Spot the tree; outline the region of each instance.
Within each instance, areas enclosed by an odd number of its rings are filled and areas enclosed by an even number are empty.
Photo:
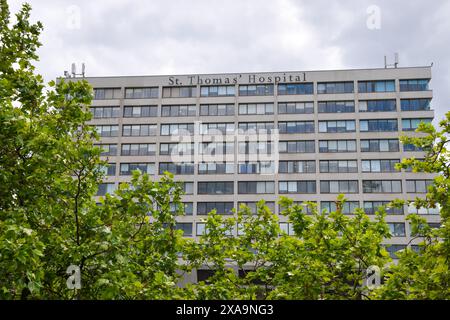
[[[417,215],[412,215],[408,217],[412,225],[412,234],[424,239],[419,245],[419,251],[407,249],[399,254],[399,261],[397,265],[392,266],[386,276],[384,285],[374,292],[375,297],[382,299],[450,299],[450,293],[450,152],[449,148],[450,136],[450,112],[448,112],[445,119],[439,122],[441,128],[440,132],[431,124],[421,123],[416,131],[424,134],[422,136],[414,137],[401,137],[403,144],[412,144],[423,149],[426,153],[425,159],[421,160],[413,158],[403,159],[399,167],[403,169],[410,168],[415,172],[437,173],[433,184],[429,187],[425,199],[417,198],[413,201],[416,207],[434,208],[439,205],[441,220],[441,228],[431,229],[423,218]]]
[[[25,4],[17,15],[17,21],[11,26],[7,0],[0,0],[0,182],[0,299],[328,299],[448,299],[450,295],[449,257],[450,253],[449,207],[450,167],[449,154],[450,112],[441,123],[442,131],[438,132],[429,124],[421,124],[418,130],[428,135],[420,137],[402,137],[403,143],[413,143],[428,152],[425,160],[405,159],[398,168],[412,167],[413,171],[439,173],[424,199],[414,199],[417,206],[432,207],[441,206],[442,227],[433,231],[417,214],[408,217],[417,236],[424,239],[418,252],[408,249],[401,253],[399,263],[386,268],[384,284],[377,290],[369,290],[364,283],[366,269],[371,266],[385,266],[391,261],[381,242],[390,236],[386,223],[384,207],[371,219],[359,208],[350,216],[343,215],[344,195],[337,199],[335,212],[320,212],[314,203],[296,204],[285,197],[279,202],[293,229],[289,235],[281,231],[278,219],[262,201],[258,203],[256,215],[243,205],[231,218],[211,212],[205,220],[205,234],[197,240],[183,238],[176,225],[176,216],[183,214],[181,203],[182,187],[168,174],[159,181],[152,181],[148,175],[134,172],[130,183],[121,184],[115,194],[108,194],[97,203],[94,199],[98,186],[104,178],[102,167],[108,164],[100,159],[100,149],[93,145],[99,135],[89,126],[92,89],[86,81],[50,82],[46,88],[41,76],[35,74],[34,65],[42,24],[29,24],[31,7]],[[211,270],[211,277],[196,284],[178,285],[184,274],[202,268]],[[81,287],[72,289],[67,286],[67,268],[74,264],[80,271]],[[170,209],[173,204],[179,209],[174,212]],[[402,200],[391,205],[403,205]]]
[[[214,213],[210,214],[206,220],[206,232],[198,242],[191,242],[186,251],[186,260],[191,261],[193,267],[213,270],[213,274],[206,281],[190,287],[195,297],[202,299],[364,299],[368,293],[364,281],[367,268],[373,265],[384,266],[390,259],[388,253],[381,244],[384,238],[389,237],[389,231],[384,220],[385,212],[380,210],[373,221],[359,208],[352,217],[346,216],[342,213],[342,207],[345,202],[344,196],[340,196],[337,202],[337,211],[331,213],[319,212],[315,203],[295,204],[288,198],[281,199],[283,214],[288,216],[292,224],[295,234],[288,235],[280,230],[277,216],[273,214],[263,201],[259,202],[256,214],[252,215],[249,208],[242,206],[235,217],[225,218]],[[236,233],[236,227],[239,231],[236,236],[230,236]]]
[[[11,26],[7,0],[0,0],[0,136],[1,144],[0,155],[0,299],[32,298],[51,299],[140,298],[159,298],[176,297],[177,269],[183,269],[177,263],[177,253],[182,242],[180,232],[175,230],[175,217],[170,211],[169,202],[179,203],[181,189],[169,176],[158,182],[150,181],[148,177],[135,175],[131,185],[122,185],[116,195],[106,197],[102,205],[98,207],[93,198],[103,177],[101,167],[107,164],[99,158],[101,150],[93,145],[98,136],[94,129],[86,123],[91,117],[89,110],[93,90],[86,81],[50,82],[46,90],[41,76],[35,74],[33,63],[37,58],[36,51],[40,44],[38,38],[43,26],[39,23],[29,24],[31,6],[24,4],[17,16],[17,21]],[[81,290],[68,290],[66,269],[71,265],[79,266],[81,274]]]

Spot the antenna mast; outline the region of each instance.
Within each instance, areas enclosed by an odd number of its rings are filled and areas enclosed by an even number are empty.
[[[76,65],[77,64],[73,63],[71,65],[71,70],[70,74],[69,71],[65,70],[64,73],[64,77],[67,78],[75,78],[78,76],[85,77],[85,63],[82,63],[81,68],[81,73],[77,73],[76,70]]]
[[[394,55],[394,63],[392,64],[388,64],[387,60],[387,56],[385,54],[384,59],[384,64],[385,68],[392,67],[397,68],[399,63],[399,54],[396,52]]]

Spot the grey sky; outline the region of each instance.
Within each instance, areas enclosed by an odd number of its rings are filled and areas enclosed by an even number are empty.
[[[64,70],[69,70],[71,62],[85,62],[87,76],[124,75],[272,71],[383,67],[383,57],[386,53],[392,61],[394,52],[400,52],[400,66],[422,66],[434,63],[432,87],[434,91],[433,107],[439,120],[450,108],[450,1],[443,0],[423,1],[414,0],[380,1],[349,0],[345,1],[255,0],[197,0],[183,1],[154,0],[148,1],[124,0],[29,0],[33,8],[32,19],[42,21],[45,29],[42,38],[43,46],[40,52],[41,61],[36,65],[47,81],[62,75]],[[374,4],[380,8],[380,29],[369,28],[366,23],[375,17],[366,11]],[[10,0],[11,11],[16,12],[23,0]]]

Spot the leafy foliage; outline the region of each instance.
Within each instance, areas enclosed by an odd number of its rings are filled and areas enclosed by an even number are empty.
[[[448,149],[450,140],[450,111],[443,120],[439,124],[441,131],[434,128],[432,124],[421,123],[416,131],[422,133],[420,136],[408,137],[401,137],[402,142],[416,145],[426,151],[426,156],[424,160],[420,160],[413,158],[403,160],[399,168],[412,168],[413,172],[435,173],[434,184],[429,187],[425,198],[417,198],[413,201],[417,207],[433,208],[440,205],[441,228],[431,229],[423,218],[417,215],[410,215],[407,219],[411,221],[412,233],[424,240],[419,245],[419,252],[408,249],[399,254],[400,258],[398,264],[391,267],[383,286],[374,292],[375,297],[383,299],[450,299],[450,178],[450,150]]]
[[[108,194],[97,204],[93,198],[104,177],[100,168],[106,164],[100,157],[100,150],[92,145],[99,137],[89,125],[92,89],[86,81],[51,82],[45,87],[42,77],[35,74],[34,65],[42,25],[29,23],[31,7],[25,3],[12,25],[6,0],[0,1],[0,299],[373,299],[433,299],[450,297],[449,255],[450,251],[449,227],[449,152],[447,148],[450,125],[450,112],[440,124],[443,129],[439,132],[429,124],[421,124],[419,129],[426,136],[402,139],[404,143],[413,143],[428,151],[425,161],[405,159],[399,168],[413,167],[413,171],[439,173],[425,199],[415,199],[417,206],[433,207],[440,203],[443,223],[441,228],[433,231],[417,214],[409,217],[415,233],[423,239],[420,252],[406,250],[400,254],[400,263],[388,265],[390,259],[381,242],[389,236],[383,207],[371,218],[358,208],[350,217],[341,212],[346,199],[341,194],[336,202],[337,211],[330,213],[320,212],[314,203],[294,204],[289,198],[282,198],[279,202],[293,229],[289,236],[280,229],[279,220],[262,201],[258,203],[256,215],[243,205],[231,216],[222,216],[213,211],[205,219],[205,234],[197,240],[182,238],[182,231],[176,230],[176,216],[183,214],[182,210],[171,212],[171,203],[181,208],[182,187],[168,174],[159,181],[152,181],[148,175],[134,172],[130,184],[121,184],[115,194]],[[364,283],[366,269],[372,265],[385,266],[385,284],[378,289],[370,291]],[[66,269],[71,265],[79,265],[81,273],[81,289],[68,289]],[[184,276],[198,269],[212,270],[212,277],[198,283],[184,284]],[[391,205],[404,205],[399,199]]]
[[[341,209],[345,201],[344,197],[340,196],[337,202],[338,210],[330,214],[318,211],[315,203],[307,203],[310,213],[308,214],[305,205],[293,203],[291,199],[283,198],[280,203],[284,208],[283,214],[289,217],[295,231],[295,235],[289,235],[280,230],[277,216],[272,213],[263,201],[259,202],[256,215],[252,215],[249,208],[242,206],[235,217],[225,218],[214,213],[210,214],[206,221],[206,232],[198,242],[191,242],[186,252],[186,260],[191,261],[193,267],[215,270],[214,274],[208,279],[208,284],[202,283],[191,288],[195,297],[201,299],[361,299],[367,295],[367,288],[364,283],[366,269],[372,265],[383,265],[391,259],[381,243],[385,237],[389,237],[389,231],[384,221],[385,211],[377,212],[376,217],[372,222],[362,210],[357,211],[353,217],[345,216]],[[235,232],[236,228],[240,229],[236,237],[229,236]]]

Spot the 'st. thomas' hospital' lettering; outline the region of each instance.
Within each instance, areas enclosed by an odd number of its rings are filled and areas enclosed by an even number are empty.
[[[269,76],[253,74],[241,75],[243,74],[218,77],[204,77],[197,75],[188,75],[184,80],[174,76],[170,76],[168,80],[169,85],[228,85],[243,83],[244,84],[257,84],[272,83],[276,84],[279,83],[302,82],[306,81],[306,72],[302,72],[297,74],[288,74],[284,73],[279,75],[271,75]]]

